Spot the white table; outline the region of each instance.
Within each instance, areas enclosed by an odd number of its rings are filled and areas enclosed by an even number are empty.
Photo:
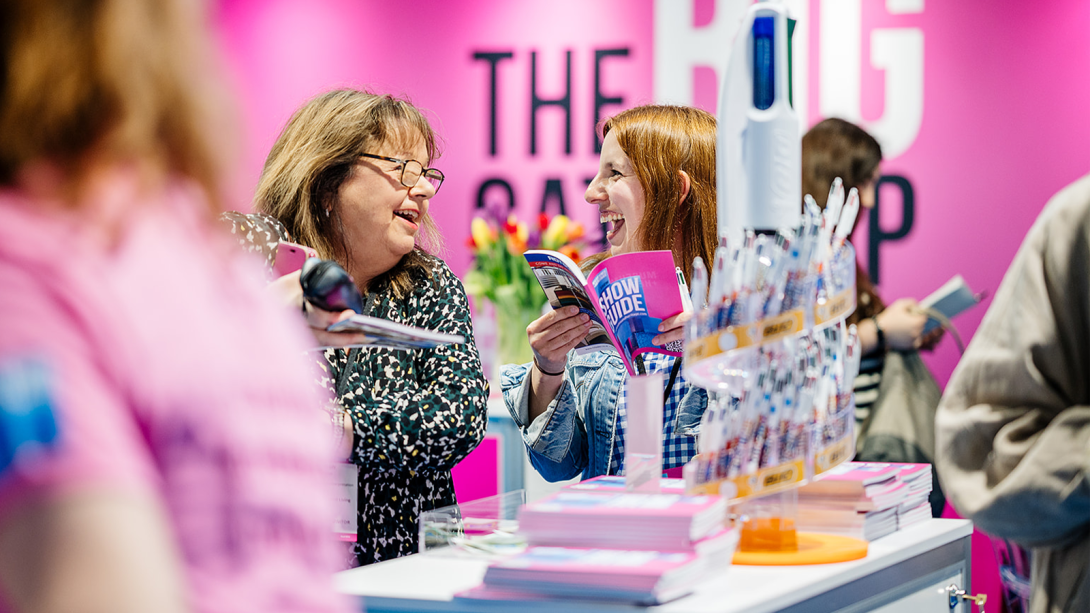
[[[920,613],[947,613],[951,610],[945,588],[952,583],[972,593],[970,566],[972,523],[966,520],[932,519],[870,543],[868,556],[861,560],[833,564],[784,567],[730,566],[722,576],[702,584],[693,594],[664,605],[646,608],[623,605],[577,602],[484,602],[452,599],[455,593],[479,585],[488,563],[486,559],[445,555],[441,551],[416,555],[338,573],[335,586],[343,593],[360,596],[370,613],[386,611],[509,611],[516,607],[519,613],[539,611],[648,611],[656,613],[756,613],[776,611],[803,612],[835,611],[849,613],[866,611]],[[964,613],[976,610],[962,604],[957,610]]]

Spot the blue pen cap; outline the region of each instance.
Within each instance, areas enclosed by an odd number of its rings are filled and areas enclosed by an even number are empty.
[[[775,22],[773,17],[755,17],[753,25],[753,104],[758,109],[764,110],[771,107],[776,97],[775,84]]]
[[[57,440],[58,430],[52,407],[52,378],[49,368],[42,360],[26,357],[20,357],[0,363],[0,474],[6,472],[21,452],[33,448],[50,447]]]

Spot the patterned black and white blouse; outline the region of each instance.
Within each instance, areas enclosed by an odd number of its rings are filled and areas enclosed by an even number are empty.
[[[340,388],[339,402],[352,418],[355,431],[351,461],[359,467],[357,520],[358,534],[349,566],[362,565],[418,552],[419,517],[422,512],[456,503],[450,469],[464,458],[482,441],[487,423],[487,385],[473,338],[468,302],[461,282],[441,259],[424,256],[433,273],[430,277],[422,270],[414,271],[414,292],[400,300],[381,288],[368,294],[364,314],[435,331],[463,335],[467,343],[413,351],[382,349],[328,349],[320,363],[324,375],[319,383],[335,396]],[[243,247],[263,258],[270,278],[278,241],[291,240],[281,223],[266,214],[228,212],[221,216]]]
[[[430,279],[421,271],[415,273],[415,291],[400,301],[381,289],[368,295],[364,314],[435,331],[464,335],[467,343],[413,351],[382,349],[330,349],[325,352],[328,367],[321,383],[332,392],[342,388],[339,400],[351,417],[355,431],[351,461],[359,467],[358,534],[354,552],[361,565],[419,552],[419,517],[421,512],[457,503],[450,470],[482,441],[487,423],[487,385],[473,339],[468,302],[461,282],[440,259],[428,256],[433,271]]]

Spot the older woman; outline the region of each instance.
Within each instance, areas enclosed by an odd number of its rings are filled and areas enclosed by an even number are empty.
[[[428,252],[438,239],[428,208],[443,180],[443,173],[429,166],[437,154],[436,135],[421,112],[405,100],[347,89],[329,92],[306,103],[289,121],[269,154],[255,195],[256,209],[277,218],[295,240],[316,249],[321,257],[336,260],[351,274],[364,298],[364,314],[431,330],[464,335],[466,343],[412,351],[358,348],[326,350],[323,381],[339,402],[335,415],[351,445],[348,460],[359,467],[356,558],[360,565],[417,552],[419,513],[456,502],[450,470],[481,442],[485,430],[487,387],[473,339],[467,300],[461,282],[442,261]]]
[[[716,118],[698,109],[674,106],[641,106],[623,112],[604,122],[599,171],[585,192],[586,201],[598,208],[602,223],[610,223],[606,237],[610,250],[587,259],[583,265],[591,267],[610,255],[649,250],[672,250],[676,264],[688,274],[697,255],[711,263],[716,243],[715,156]],[[504,366],[501,382],[507,406],[522,429],[533,466],[549,481],[568,479],[582,473],[583,478],[623,472],[627,372],[617,353],[601,351],[579,356],[571,352],[590,328],[587,316],[578,314],[578,307],[566,307],[547,313],[529,325],[528,333],[535,360],[530,364]],[[644,354],[646,373],[665,373],[663,450],[664,468],[680,467],[695,454],[694,430],[707,404],[707,393],[689,385],[680,371],[681,359],[659,354]],[[687,313],[665,320],[654,342],[660,345],[681,339]]]

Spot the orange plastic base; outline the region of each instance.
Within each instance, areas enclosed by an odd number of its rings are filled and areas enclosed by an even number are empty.
[[[863,558],[867,555],[868,543],[859,539],[836,535],[797,532],[798,549],[794,551],[738,551],[733,555],[733,564],[771,566],[823,564],[849,561]]]
[[[797,534],[793,518],[769,517],[751,519],[745,522],[742,527],[740,537],[739,550],[746,552],[781,552],[798,550]]]

